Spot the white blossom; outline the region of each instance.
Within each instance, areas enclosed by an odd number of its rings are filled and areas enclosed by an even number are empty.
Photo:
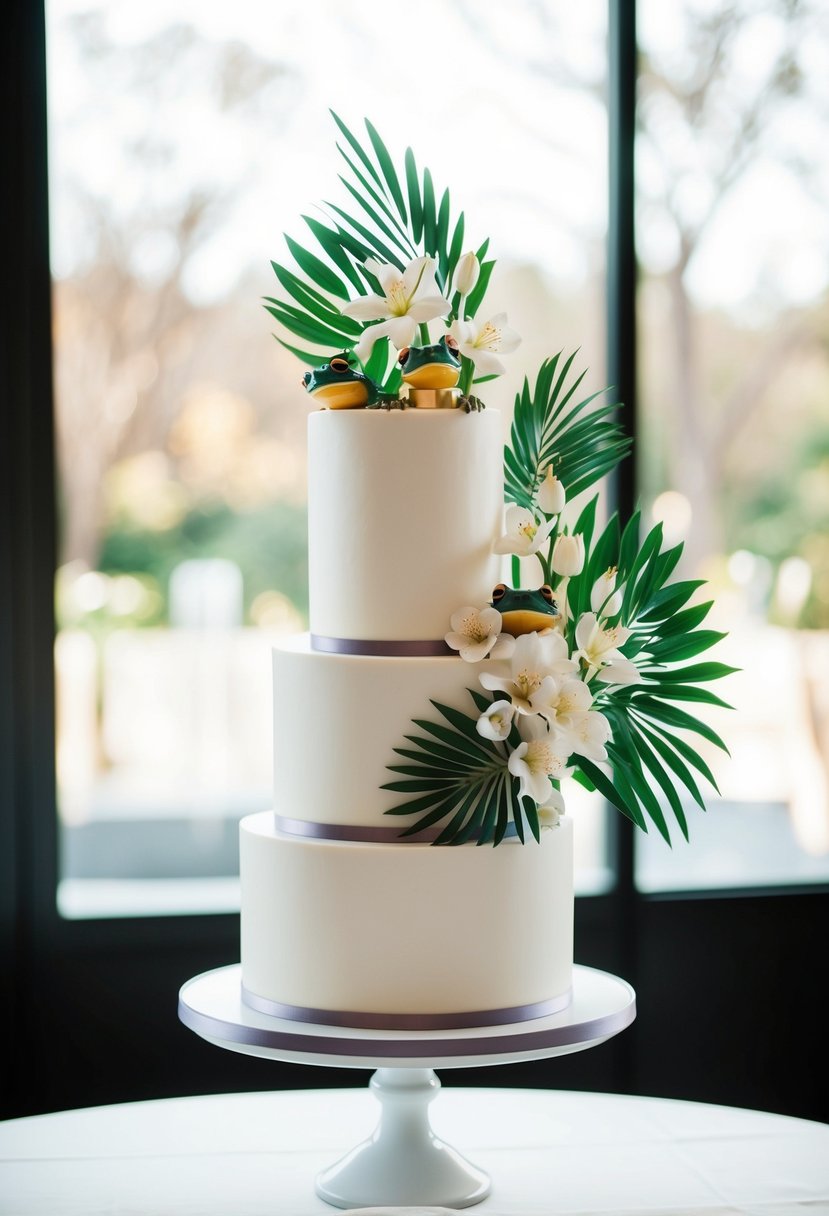
[[[474,362],[477,376],[502,375],[506,369],[494,352],[509,353],[516,349],[521,340],[519,335],[506,325],[506,313],[501,313],[482,324],[475,320],[470,321],[458,319],[451,325],[450,332],[457,342],[461,353]]]
[[[616,589],[617,567],[610,567],[596,580],[591,591],[591,608],[593,612],[605,618],[614,617],[620,612],[622,605],[622,588]]]
[[[515,714],[515,708],[509,701],[497,700],[480,716],[476,724],[477,732],[483,737],[493,741],[503,741],[509,735]]]
[[[574,658],[583,660],[586,666],[584,680],[590,680],[596,673],[601,681],[619,684],[628,684],[641,681],[641,677],[636,665],[620,653],[620,648],[631,635],[631,631],[620,625],[609,628],[604,626],[593,613],[584,613],[577,622],[575,637],[577,649],[574,653]]]
[[[480,264],[474,251],[469,251],[460,258],[456,270],[454,280],[454,291],[459,292],[462,297],[466,297],[474,288],[477,283],[480,272]]]
[[[387,336],[398,350],[411,344],[417,332],[418,325],[448,314],[451,310],[451,302],[440,295],[435,276],[435,262],[433,258],[422,256],[413,260],[403,271],[392,265],[370,258],[365,261],[366,269],[377,277],[385,294],[381,296],[373,293],[358,297],[345,305],[341,310],[344,315],[363,321],[387,319],[365,328],[355,348],[355,355],[365,364],[376,341]]]
[[[536,502],[543,513],[548,516],[558,515],[563,511],[566,500],[565,490],[561,482],[553,473],[553,466],[548,464],[545,476],[536,493]]]
[[[561,755],[554,736],[549,730],[543,719],[533,717],[522,720],[521,730],[524,740],[510,755],[508,765],[509,772],[520,779],[520,796],[528,796],[539,805],[546,805],[551,799],[554,789],[551,778],[559,781],[566,773],[566,756]]]
[[[454,613],[450,619],[451,631],[445,635],[445,641],[450,648],[459,651],[461,658],[468,662],[477,662],[486,657],[497,658],[508,658],[514,648],[514,639],[501,630],[502,621],[501,614],[495,609],[491,607],[476,608],[468,605]]]
[[[558,535],[553,548],[552,561],[552,568],[557,574],[569,577],[577,575],[582,571],[585,559],[585,548],[582,534],[572,535]]]
[[[538,713],[537,703],[542,703],[550,694],[550,686],[545,680],[555,681],[573,674],[577,669],[577,662],[569,657],[567,644],[562,634],[552,631],[543,634],[534,632],[517,637],[510,661],[510,675],[501,677],[491,672],[484,672],[479,677],[480,683],[489,690],[506,693],[519,714],[532,715]]]
[[[510,553],[525,556],[537,553],[541,546],[548,538],[554,526],[554,520],[540,522],[532,511],[516,505],[512,505],[507,508],[505,522],[507,531],[493,546],[494,552],[500,554]]]
[[[565,813],[565,803],[561,793],[557,788],[552,788],[544,806],[537,807],[537,812],[539,823],[542,828],[553,828],[558,826],[561,818]]]

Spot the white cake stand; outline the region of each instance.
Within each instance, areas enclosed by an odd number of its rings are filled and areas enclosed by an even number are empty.
[[[208,972],[187,981],[179,992],[179,1017],[183,1023],[207,1041],[224,1048],[264,1058],[317,1065],[375,1069],[369,1087],[382,1106],[376,1131],[316,1178],[316,1192],[325,1202],[342,1209],[383,1205],[418,1205],[464,1208],[482,1201],[490,1192],[490,1178],[432,1133],[427,1108],[441,1087],[433,1069],[494,1065],[563,1055],[599,1045],[631,1024],[635,1017],[635,993],[628,983],[606,972],[580,966],[574,967],[572,1003],[564,1012],[522,1023],[443,1031],[385,1031],[336,1027],[279,1019],[248,1008],[241,1000],[241,968],[237,964]]]

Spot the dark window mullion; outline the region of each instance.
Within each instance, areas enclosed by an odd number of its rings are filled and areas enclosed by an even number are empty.
[[[624,404],[620,420],[635,444],[637,434],[636,309],[637,276],[634,231],[634,146],[637,73],[636,16],[635,0],[608,0],[608,220],[606,310],[606,354],[609,384],[613,386],[615,398]],[[637,902],[634,879],[635,826],[611,808],[610,850],[617,883],[615,894],[616,951],[621,972],[635,985],[637,976],[636,931]],[[636,496],[635,446],[634,453],[614,471],[610,486],[611,502],[625,520],[633,513]]]

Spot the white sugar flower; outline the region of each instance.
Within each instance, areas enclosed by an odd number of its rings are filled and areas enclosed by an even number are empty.
[[[563,511],[566,500],[565,490],[561,482],[553,473],[553,466],[548,464],[545,476],[536,493],[536,501],[541,511],[547,516],[558,515]]]
[[[544,634],[532,633],[521,635],[517,638],[510,661],[511,667],[509,677],[500,677],[490,672],[483,672],[479,678],[481,685],[491,691],[499,691],[508,695],[519,714],[537,714],[536,701],[542,701],[550,695],[550,686],[544,683],[548,679],[554,681],[572,674],[577,670],[577,663],[569,657],[567,644],[562,634],[552,631]]]
[[[554,525],[554,520],[540,522],[531,510],[515,505],[507,507],[505,523],[508,531],[493,545],[493,551],[498,554],[510,553],[525,556],[537,553],[543,543],[547,540]]]
[[[577,649],[573,657],[583,660],[587,668],[583,679],[589,680],[597,673],[600,680],[610,683],[625,684],[639,682],[641,677],[637,667],[618,650],[630,636],[631,631],[620,625],[609,628],[600,623],[594,613],[583,613],[577,624],[575,637]]]
[[[522,721],[522,734],[525,740],[510,755],[508,765],[509,772],[520,779],[520,796],[528,796],[540,805],[547,805],[554,791],[551,778],[558,780],[566,774],[566,757],[560,754],[555,739],[542,719],[534,717]]]
[[[552,568],[557,574],[569,577],[578,575],[583,568],[585,559],[585,547],[582,535],[562,535],[558,536],[553,547],[552,562]]]
[[[537,695],[532,698],[535,711],[545,718],[552,727],[556,729],[560,714],[568,715],[587,710],[592,703],[592,694],[582,680],[569,675],[561,680],[545,680]]]
[[[435,276],[435,260],[429,257],[422,256],[415,259],[402,271],[392,265],[370,258],[365,261],[366,269],[377,277],[385,294],[381,296],[373,293],[358,297],[345,305],[340,311],[345,315],[361,321],[382,320],[380,325],[367,326],[355,348],[355,355],[364,363],[369,356],[375,342],[382,337],[389,337],[394,346],[400,349],[411,344],[416,334],[418,325],[447,315],[451,310],[451,302],[440,295]]]
[[[450,333],[456,340],[461,353],[474,362],[477,376],[502,375],[506,369],[494,352],[509,353],[516,349],[521,340],[517,333],[506,325],[506,314],[502,312],[481,325],[477,320],[469,321],[458,319],[451,326]]]
[[[609,618],[617,615],[622,608],[622,589],[616,589],[617,567],[609,567],[596,581],[591,591],[591,610],[602,617]]]
[[[480,716],[476,724],[476,729],[481,736],[492,741],[503,741],[509,735],[515,714],[515,708],[511,703],[503,700],[497,700]]]
[[[539,823],[542,828],[553,828],[558,826],[561,818],[565,813],[565,805],[563,797],[559,790],[552,788],[545,805],[538,807],[537,812]]]
[[[556,747],[565,757],[575,752],[595,761],[603,761],[607,759],[604,745],[610,737],[610,728],[606,718],[599,712],[590,710],[593,698],[588,686],[580,679],[568,678],[560,682],[545,681],[537,696],[533,698],[533,704],[539,714],[546,719],[556,739]]]
[[[465,298],[474,288],[477,283],[480,272],[480,264],[474,251],[469,251],[460,258],[455,272],[454,291],[458,292]]]
[[[604,762],[608,759],[605,744],[611,739],[611,728],[607,719],[600,711],[579,712],[568,715],[561,715],[558,719],[556,725],[569,750],[568,755],[573,752],[595,762]]]
[[[445,642],[453,649],[459,651],[461,658],[468,662],[477,662],[488,656],[492,658],[508,658],[514,647],[514,639],[501,631],[502,618],[500,613],[492,607],[476,608],[468,605],[454,613],[450,619],[451,631],[445,635]]]

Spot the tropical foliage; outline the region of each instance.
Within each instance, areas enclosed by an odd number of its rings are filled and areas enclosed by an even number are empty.
[[[575,355],[558,354],[543,363],[533,385],[526,378],[518,395],[504,461],[505,531],[494,552],[512,555],[513,582],[519,587],[522,562],[537,560],[542,580],[543,627],[526,632],[502,618],[495,595],[491,604],[460,606],[447,625],[446,644],[471,666],[468,710],[434,702],[435,720],[414,719],[415,732],[402,740],[385,789],[403,797],[387,813],[412,819],[402,836],[428,832],[439,844],[499,843],[509,831],[523,841],[554,825],[564,808],[561,782],[570,777],[599,792],[643,831],[651,825],[670,843],[669,817],[688,838],[682,791],[704,808],[700,779],[716,784],[696,740],[726,748],[719,736],[693,713],[694,706],[726,704],[705,686],[734,670],[721,663],[700,659],[723,635],[703,626],[712,603],[698,601],[699,581],[669,581],[680,559],[681,545],[665,549],[659,525],[642,538],[639,512],[624,524],[615,514],[599,528],[597,492],[574,519],[571,505],[627,457],[631,445],[619,421],[619,405],[603,393],[581,394],[585,372],[574,373]],[[327,222],[303,216],[312,244],[285,237],[296,268],[272,264],[283,295],[265,302],[280,328],[279,341],[309,365],[342,353],[391,398],[400,393],[402,349],[417,340],[423,347],[445,337],[461,362],[459,389],[463,402],[482,407],[470,389],[506,371],[498,355],[511,352],[520,341],[502,315],[478,319],[495,263],[486,242],[465,252],[466,216],[453,214],[449,190],[437,191],[428,167],[420,170],[409,147],[399,171],[376,128],[367,119],[362,143],[335,114],[344,166],[341,182],[354,206],[327,205]]]
[[[386,323],[389,317],[413,317],[421,344],[430,343],[429,321],[419,321],[417,307],[396,312],[394,299],[389,310],[371,315],[359,306],[367,301],[389,301],[388,276],[394,270],[401,280],[413,266],[434,277],[437,294],[446,300],[446,310],[436,314],[456,329],[463,354],[460,385],[463,391],[495,374],[490,369],[475,375],[477,349],[486,357],[503,340],[504,326],[496,326],[496,337],[487,331],[487,346],[480,341],[481,325],[468,329],[484,299],[495,262],[487,257],[488,239],[465,254],[466,224],[464,212],[453,214],[449,190],[436,188],[429,168],[419,169],[412,148],[407,148],[400,172],[375,126],[365,119],[367,138],[361,143],[338,116],[331,112],[342,140],[336,144],[345,166],[339,178],[353,204],[348,210],[333,203],[326,203],[327,223],[313,216],[302,216],[309,234],[304,243],[285,235],[294,266],[271,262],[283,294],[266,299],[266,309],[279,324],[278,341],[312,368],[333,354],[349,352],[386,395],[400,389],[401,376],[396,357],[402,342],[395,343]],[[383,330],[377,341],[368,343],[366,331],[377,324]]]
[[[653,824],[668,843],[671,839],[666,806],[686,840],[689,834],[681,789],[704,810],[700,777],[716,788],[715,777],[693,743],[694,736],[727,751],[721,738],[686,707],[727,704],[705,686],[735,670],[716,661],[696,661],[724,635],[702,627],[713,602],[689,603],[703,585],[699,580],[668,582],[681,557],[682,545],[664,549],[661,525],[654,527],[640,544],[641,517],[637,511],[624,527],[615,513],[601,530],[597,528],[598,493],[569,526],[562,521],[565,504],[616,465],[629,449],[610,406],[592,407],[594,397],[572,404],[581,376],[566,386],[573,359],[556,357],[543,365],[533,393],[526,384],[516,400],[510,443],[505,452],[505,494],[514,505],[514,528],[501,539],[500,550],[537,558],[545,584],[551,586],[559,612],[553,632],[559,646],[545,656],[532,653],[527,636],[513,640],[499,630],[488,605],[485,631],[470,608],[457,617],[469,622],[467,638],[451,632],[446,640],[463,655],[462,641],[473,662],[492,659],[477,683],[491,690],[490,699],[470,687],[478,714],[462,713],[437,704],[443,723],[415,722],[422,734],[408,738],[413,748],[397,749],[407,763],[388,766],[407,780],[392,780],[385,789],[417,796],[390,809],[389,814],[419,816],[407,831],[414,833],[441,823],[440,843],[499,843],[511,822],[523,840],[525,824],[537,839],[540,819],[554,817],[562,811],[561,778],[569,776],[600,793],[643,831]],[[529,797],[514,758],[523,746],[526,756],[536,751],[537,798]],[[493,738],[486,722],[506,701],[514,712],[500,738]],[[491,674],[505,668],[511,642],[513,679]],[[545,748],[538,746],[538,721],[543,723]]]

